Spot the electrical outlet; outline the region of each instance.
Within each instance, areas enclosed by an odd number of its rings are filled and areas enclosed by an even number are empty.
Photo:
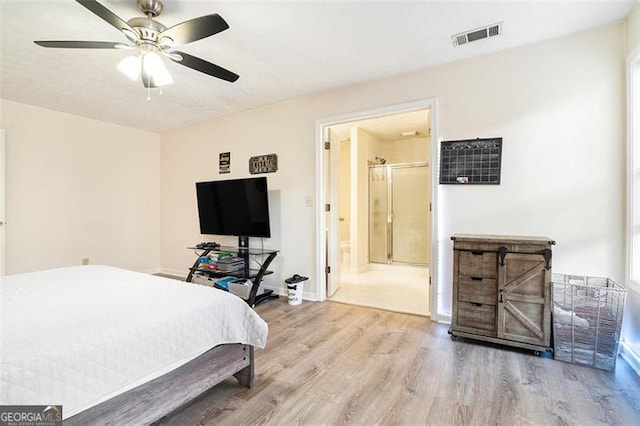
[[[83,258],[82,259],[82,265],[89,265],[90,259],[87,257]]]
[[[314,203],[314,199],[312,195],[307,195],[305,198],[305,206],[308,207],[313,207]]]

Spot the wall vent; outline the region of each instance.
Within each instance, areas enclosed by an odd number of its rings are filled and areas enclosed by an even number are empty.
[[[479,28],[461,33],[452,35],[452,40],[454,47],[457,47],[468,43],[487,38],[496,36],[501,35],[503,31],[502,28],[503,22],[498,23]]]

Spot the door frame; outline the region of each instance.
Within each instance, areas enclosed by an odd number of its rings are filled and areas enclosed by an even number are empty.
[[[6,193],[6,182],[5,178],[6,174],[6,161],[5,138],[5,130],[0,128],[0,222],[3,222],[0,226],[0,277],[5,275],[6,271],[6,235],[5,231],[6,227],[5,213]]]
[[[382,107],[373,109],[342,114],[321,118],[316,121],[316,262],[315,281],[317,300],[322,301],[327,299],[325,280],[325,273],[327,265],[326,254],[330,249],[327,244],[325,224],[325,205],[330,201],[326,199],[325,181],[327,177],[325,170],[325,128],[348,122],[364,120],[376,117],[399,114],[424,109],[430,109],[430,119],[431,135],[430,139],[431,191],[431,243],[429,275],[430,273],[429,308],[431,318],[436,321],[440,319],[438,308],[438,300],[440,280],[439,275],[440,266],[439,262],[438,225],[438,167],[439,137],[438,139],[437,98],[428,99]]]

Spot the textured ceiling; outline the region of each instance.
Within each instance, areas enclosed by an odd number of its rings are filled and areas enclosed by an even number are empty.
[[[590,1],[482,2],[478,1],[418,2],[394,1],[378,2],[346,1],[248,2],[177,1],[165,0],[164,11],[158,20],[168,27],[185,20],[217,12],[229,23],[230,29],[205,39],[179,47],[184,51],[224,67],[241,76],[235,84],[219,80],[173,63],[167,65],[176,82],[164,88],[162,95],[154,91],[147,102],[147,90],[138,82],[132,82],[117,71],[116,64],[129,53],[119,50],[46,49],[33,44],[33,40],[77,40],[126,41],[121,33],[72,0],[1,0],[1,76],[0,97],[6,99],[138,128],[160,132],[320,91],[386,77],[551,38],[625,19],[634,1]],[[504,35],[457,48],[452,47],[451,34],[502,21]],[[140,14],[134,0],[104,0],[99,2],[125,20]]]

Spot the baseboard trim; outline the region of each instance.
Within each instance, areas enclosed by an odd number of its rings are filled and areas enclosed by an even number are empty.
[[[260,288],[266,290],[272,290],[274,294],[276,294],[282,297],[283,297],[287,296],[287,292],[281,287],[277,286],[274,286],[264,285],[264,282],[262,282]]]
[[[439,315],[431,316],[432,320],[438,323],[442,323],[451,324],[452,320],[452,316],[450,315],[441,314]]]
[[[624,342],[620,342],[620,355],[630,366],[640,378],[640,355],[632,348]]]
[[[165,268],[161,268],[156,272],[162,274],[169,275],[182,278],[182,279],[186,279],[188,273],[183,270],[176,270]]]
[[[272,290],[274,294],[276,294],[282,297],[288,297],[288,291],[284,288],[279,286],[261,285],[261,288],[268,290]],[[318,298],[316,297],[315,293],[309,292],[303,292],[303,300],[308,301],[317,302]]]

